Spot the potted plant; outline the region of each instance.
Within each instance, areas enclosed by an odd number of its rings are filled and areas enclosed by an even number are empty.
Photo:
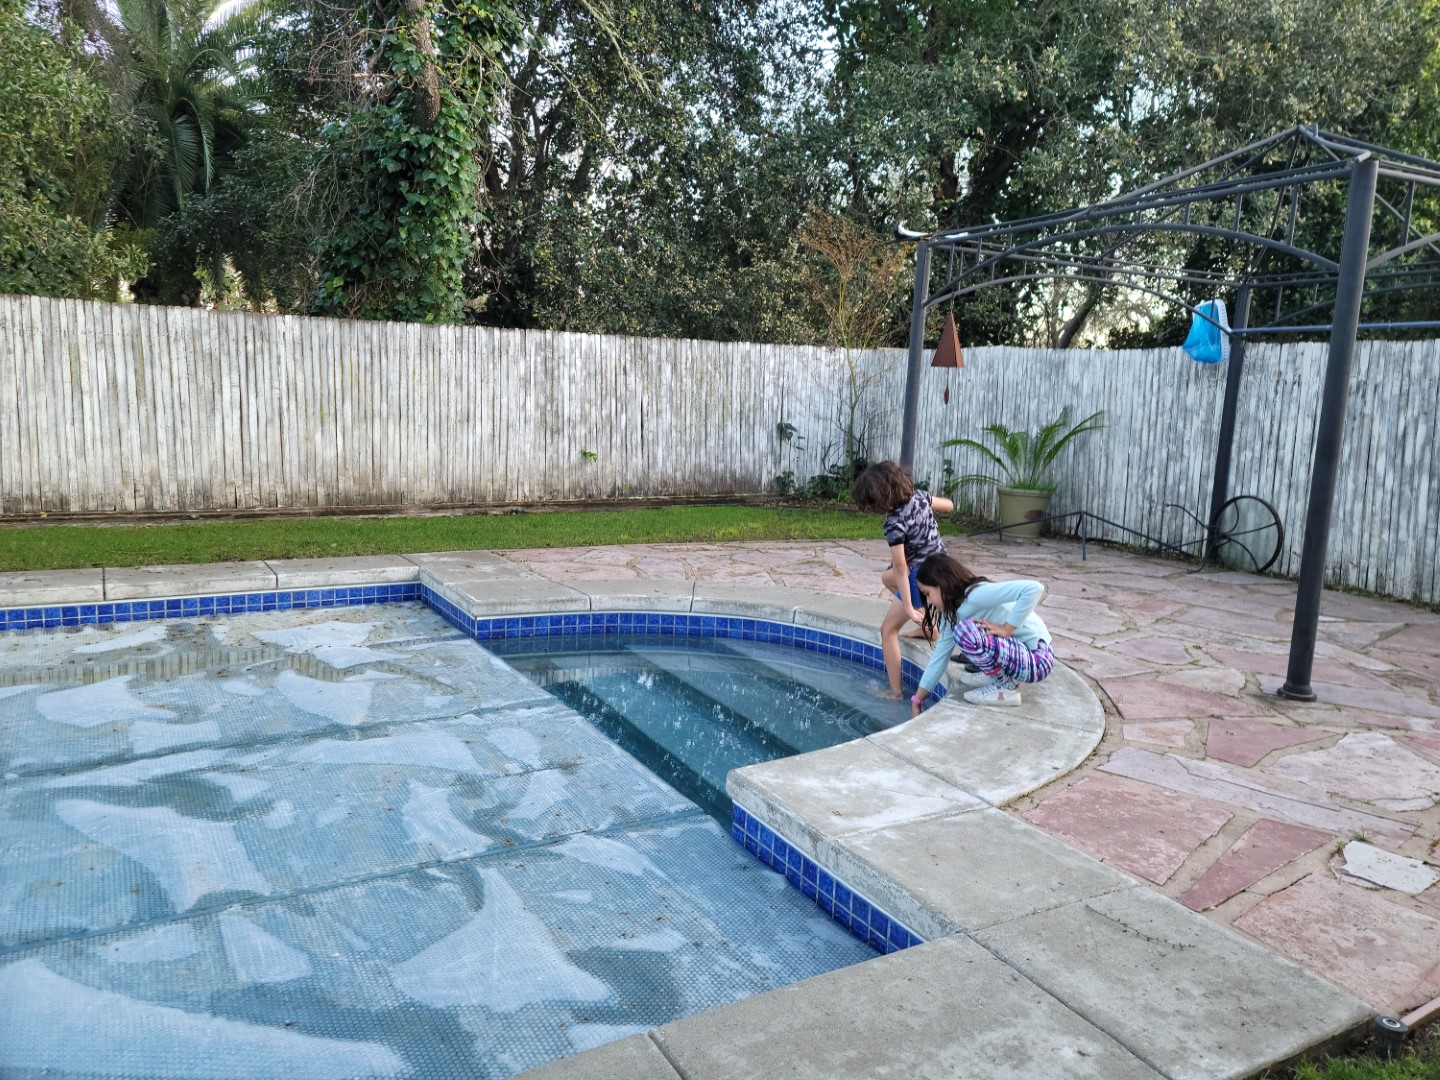
[[[1001,526],[1011,525],[1005,532],[1023,536],[1038,536],[1042,519],[1057,485],[1049,476],[1050,467],[1062,449],[1081,434],[1102,428],[1103,411],[1097,411],[1075,424],[1070,424],[1070,410],[1067,405],[1056,419],[1034,432],[1013,430],[998,422],[984,429],[994,442],[999,452],[974,439],[962,438],[943,441],[940,448],[964,447],[976,450],[996,466],[998,473],[970,473],[959,476],[946,485],[946,495],[966,483],[990,482],[996,485],[999,519]]]

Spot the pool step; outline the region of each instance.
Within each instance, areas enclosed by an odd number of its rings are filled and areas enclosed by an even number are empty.
[[[725,778],[733,768],[795,754],[797,750],[687,683],[660,669],[595,676],[591,667],[585,684],[566,676],[583,674],[565,662],[547,661],[525,667],[549,691],[592,721],[608,736],[690,798],[728,823],[729,799],[725,792]]]
[[[873,716],[839,697],[846,693],[836,678],[827,685],[822,672],[793,670],[781,661],[761,659],[735,648],[722,657],[688,655],[679,650],[639,647],[634,653],[733,712],[755,728],[766,731],[793,753],[820,749],[874,733],[886,726]],[[806,695],[801,709],[783,707],[798,694]],[[736,673],[737,661],[746,669]]]

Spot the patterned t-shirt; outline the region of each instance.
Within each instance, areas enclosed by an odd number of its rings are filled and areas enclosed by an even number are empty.
[[[903,543],[907,565],[913,567],[932,555],[946,553],[931,505],[929,493],[917,488],[908,501],[888,514],[884,520],[883,529],[887,545],[892,546]]]

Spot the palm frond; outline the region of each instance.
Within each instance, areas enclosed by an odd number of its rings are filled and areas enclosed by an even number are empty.
[[[994,443],[997,449],[971,438],[960,438],[943,441],[939,446],[943,449],[960,447],[978,452],[998,468],[998,475],[968,473],[950,480],[950,490],[963,484],[987,482],[1020,489],[1053,490],[1055,486],[1047,472],[1060,452],[1079,435],[1102,428],[1103,411],[1097,411],[1074,425],[1070,426],[1070,409],[1066,406],[1057,418],[1034,432],[1012,429],[1001,423],[993,423],[983,429]]]
[[[141,226],[153,226],[195,194],[208,193],[235,148],[242,142],[260,109],[245,58],[263,21],[273,13],[272,0],[113,0],[109,13],[115,43],[114,66],[125,69],[114,80],[132,116],[145,118],[135,126],[129,168],[117,187],[117,210]]]
[[[986,457],[1003,471],[1008,468],[1006,461],[985,445],[975,440],[967,438],[958,438],[945,441],[940,444],[941,449],[960,447],[974,450]]]

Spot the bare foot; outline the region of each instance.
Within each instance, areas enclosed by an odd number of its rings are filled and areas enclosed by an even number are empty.
[[[903,692],[892,691],[887,687],[874,687],[869,690],[870,695],[879,698],[889,700],[900,700],[903,696]]]

